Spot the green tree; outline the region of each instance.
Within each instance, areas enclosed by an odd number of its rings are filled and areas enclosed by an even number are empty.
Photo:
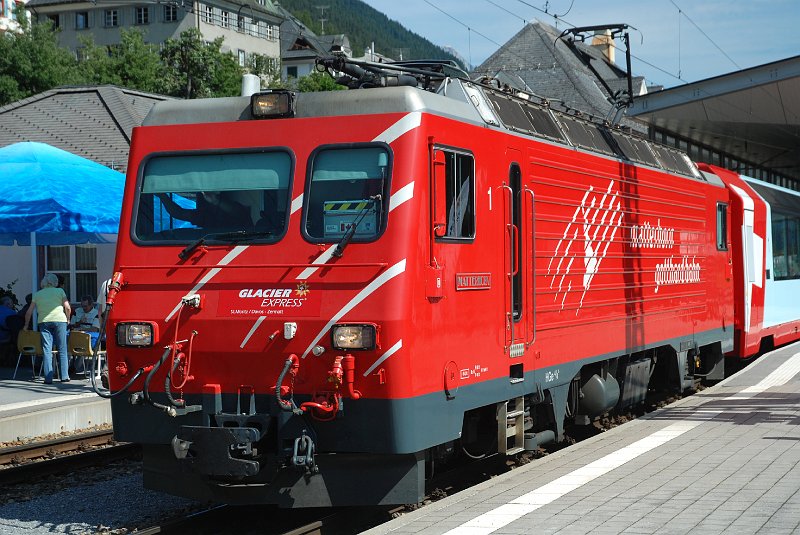
[[[241,92],[242,78],[245,72],[244,68],[239,65],[237,58],[230,52],[226,53],[221,51],[222,37],[207,45],[208,63],[212,68],[213,75],[210,88],[212,97],[238,96]]]
[[[83,84],[111,84],[155,93],[159,88],[159,78],[161,67],[161,61],[154,47],[144,42],[144,33],[137,28],[129,30],[122,29],[120,44],[109,47],[95,45],[91,35],[80,38],[81,46],[79,50],[78,75]]]
[[[243,71],[232,54],[221,52],[222,38],[218,38],[210,43],[203,42],[201,33],[194,27],[181,33],[178,39],[167,39],[160,54],[163,65],[161,92],[171,95],[186,98],[196,98],[237,95],[240,90],[241,79]]]
[[[316,71],[314,71],[306,76],[301,77],[297,82],[297,87],[298,91],[303,92],[328,91],[339,90],[343,90],[347,87],[337,84],[335,81],[329,74]]]
[[[110,84],[121,85],[116,63],[109,54],[107,47],[96,45],[90,33],[89,35],[79,37],[81,46],[78,50],[78,57],[77,72],[80,83],[88,85]]]
[[[0,106],[61,85],[77,83],[76,60],[69,51],[58,46],[56,33],[50,22],[28,25],[27,18],[23,13],[22,4],[18,4],[17,16],[22,28],[21,33],[7,32],[0,34]]]
[[[120,45],[112,48],[112,57],[114,61],[116,73],[119,78],[121,86],[133,88],[149,92],[157,92],[160,88],[161,60],[155,46],[144,42],[144,34],[138,27],[127,30],[122,29]]]

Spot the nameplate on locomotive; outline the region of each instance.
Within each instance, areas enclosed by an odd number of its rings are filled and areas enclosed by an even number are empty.
[[[457,273],[455,277],[457,291],[468,290],[486,290],[491,288],[491,273]]]

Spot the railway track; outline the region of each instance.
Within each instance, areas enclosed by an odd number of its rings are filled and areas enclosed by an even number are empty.
[[[43,441],[33,442],[27,444],[0,449],[0,485],[30,481],[38,477],[77,470],[83,468],[100,465],[117,460],[129,458],[140,451],[139,445],[124,443],[115,443],[112,438],[113,434],[111,430],[100,430]]]

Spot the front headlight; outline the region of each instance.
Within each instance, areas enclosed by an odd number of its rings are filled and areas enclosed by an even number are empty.
[[[332,330],[332,346],[336,349],[357,349],[370,350],[376,348],[376,326],[369,324],[348,324],[344,325],[335,325]]]
[[[116,335],[117,345],[125,347],[127,346],[138,347],[148,347],[153,345],[156,338],[156,327],[154,323],[146,322],[130,322],[126,323],[118,323],[116,326]]]

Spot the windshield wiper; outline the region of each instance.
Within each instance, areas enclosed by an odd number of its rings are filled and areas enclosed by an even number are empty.
[[[254,232],[243,230],[237,231],[208,233],[188,245],[181,251],[178,254],[179,259],[184,260],[188,259],[193,251],[209,240],[222,240],[232,242],[237,242],[249,239],[256,239],[262,237],[273,235],[274,233],[270,231],[260,231]]]
[[[375,207],[375,201],[381,201],[382,197],[380,194],[372,196],[368,198],[374,202],[370,203],[367,203],[355,217],[352,224],[347,230],[337,245],[332,254],[335,258],[341,258],[343,255],[343,251],[352,239],[355,233],[357,225],[361,222],[371,208]]]

